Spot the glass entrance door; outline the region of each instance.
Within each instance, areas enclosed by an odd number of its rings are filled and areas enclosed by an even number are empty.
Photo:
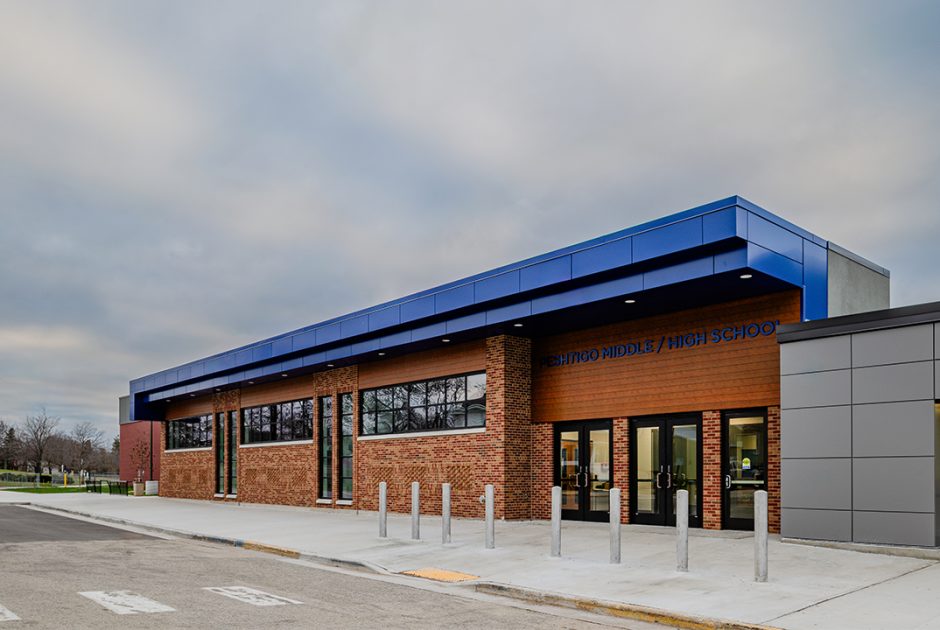
[[[758,411],[725,413],[723,419],[723,439],[725,444],[723,462],[722,528],[753,530],[754,491],[759,490],[766,490],[767,470],[767,455],[766,416],[764,410]]]
[[[609,492],[612,485],[612,441],[610,421],[592,421],[576,423],[567,423],[557,426],[555,432],[555,484],[562,487],[562,516],[567,519],[603,521],[609,519]]]
[[[702,506],[700,421],[698,417],[636,419],[632,424],[631,441],[631,522],[660,525],[674,525],[676,512],[676,492],[681,489],[689,491],[689,525],[700,528]]]

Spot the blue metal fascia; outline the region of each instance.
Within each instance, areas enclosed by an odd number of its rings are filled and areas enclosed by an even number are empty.
[[[807,247],[808,243],[827,248],[828,242],[770,213],[741,197],[734,196],[462,279],[369,308],[257,342],[131,381],[131,391],[136,393],[165,388],[176,383],[198,379],[204,384],[208,375],[265,362],[287,354],[303,353],[300,364],[308,366],[320,363],[311,357],[343,358],[351,356],[353,344],[359,348],[372,347],[368,340],[355,339],[364,335],[380,335],[383,330],[478,307],[482,310],[451,320],[424,325],[392,334],[396,343],[410,333],[412,342],[451,332],[511,319],[510,312],[525,312],[518,304],[529,304],[532,315],[553,304],[574,303],[591,292],[593,285],[565,293],[564,284],[598,273],[629,272],[629,267],[642,261],[648,264],[664,256],[687,258],[632,277],[644,283],[637,291],[740,268],[749,267],[808,290],[804,298],[804,318],[814,317],[827,309],[821,288],[826,283],[826,273],[813,258],[813,268],[805,273],[802,264],[808,250],[818,256],[818,251]],[[704,246],[738,239],[748,246],[714,256],[710,270],[694,253]],[[557,286],[561,292],[487,310],[485,305],[494,300],[506,301],[516,295],[522,298],[527,290],[543,292]],[[339,348],[316,351],[318,347],[340,343],[345,339],[356,340]]]
[[[665,228],[665,234],[680,231],[689,226],[671,227],[675,224],[726,209],[733,209],[739,197],[730,197],[655,220],[448,283],[395,300],[318,323],[179,366],[191,368],[190,378],[196,378],[215,371],[219,364],[215,361],[236,353],[243,359],[247,356],[243,351],[252,350],[257,346],[279,342],[278,346],[285,346],[284,339],[291,338],[292,351],[298,351],[356,335],[361,325],[352,326],[344,335],[342,323],[387,310],[393,311],[388,314],[390,322],[395,319],[394,309],[398,309],[398,321],[403,323],[478,304],[490,299],[497,299],[529,288],[542,287],[584,275],[584,267],[576,277],[571,269],[576,265],[575,259],[559,260],[564,257],[636,235],[645,235],[640,239],[648,242],[663,241],[654,234],[646,234]],[[604,253],[610,256],[609,269],[632,264],[633,260],[622,255],[626,246],[608,248]],[[492,292],[493,278],[510,273],[526,274],[526,279],[519,278],[519,289],[512,291],[513,277],[505,278],[511,286]],[[369,319],[368,333],[382,329],[377,319]],[[656,251],[664,253],[679,251],[681,247],[660,246]],[[174,368],[158,373],[163,374],[179,369]],[[698,226],[702,223],[699,217],[694,223]],[[246,365],[238,360],[232,365]],[[696,238],[689,242],[702,242]]]
[[[803,240],[803,301],[802,317],[803,321],[828,318],[828,253],[826,248],[807,240]]]

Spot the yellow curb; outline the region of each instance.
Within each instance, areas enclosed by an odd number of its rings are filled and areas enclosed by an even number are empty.
[[[479,576],[453,571],[429,567],[420,569],[405,571],[400,574],[443,582],[454,583],[478,579]]]
[[[675,613],[659,609],[642,606],[602,601],[585,598],[572,597],[491,583],[475,584],[475,591],[514,598],[531,603],[551,605],[635,620],[666,625],[687,630],[780,630],[775,627]]]
[[[300,553],[294,550],[289,549],[252,541],[244,541],[241,546],[246,549],[264,552],[294,559],[300,558]]]

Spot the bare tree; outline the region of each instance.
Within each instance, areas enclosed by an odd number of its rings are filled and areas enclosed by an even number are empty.
[[[150,446],[143,438],[138,438],[131,450],[130,460],[135,466],[137,471],[136,473],[135,482],[142,482],[150,456]]]
[[[60,418],[48,415],[44,406],[36,416],[27,416],[23,429],[22,441],[26,453],[34,465],[34,472],[40,474],[42,470],[42,464],[50,439],[54,434],[56,428],[60,422]]]
[[[83,470],[86,468],[90,455],[102,446],[104,436],[104,432],[96,428],[91,422],[85,421],[74,427],[71,434],[72,439],[77,443],[78,469]]]

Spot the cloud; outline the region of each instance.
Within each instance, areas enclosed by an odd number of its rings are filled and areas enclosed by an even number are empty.
[[[400,2],[246,3],[125,3],[95,0],[77,9],[42,1],[0,5],[0,336],[0,416],[20,417],[42,404],[73,420],[91,419],[114,434],[116,399],[137,376],[736,193],[892,269],[895,305],[936,299],[940,278],[934,243],[940,228],[940,171],[939,45],[932,31],[940,10],[930,2],[736,3]]]

